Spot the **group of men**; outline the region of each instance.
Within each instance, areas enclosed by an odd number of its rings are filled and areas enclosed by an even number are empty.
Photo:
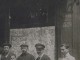
[[[0,56],[0,60],[51,60],[50,57],[45,54],[44,53],[45,45],[41,44],[42,43],[37,43],[35,46],[38,56],[37,58],[36,58],[31,54],[26,51],[28,50],[29,46],[25,44],[20,45],[22,53],[21,55],[16,58],[16,55],[15,54],[10,52],[11,46],[11,44],[7,44],[9,43],[3,45],[3,47],[4,49],[1,55]],[[69,54],[69,46],[65,45],[64,43],[63,46],[62,44],[60,48],[63,55],[63,57],[61,58],[58,59],[60,60],[75,60],[75,58]]]
[[[10,52],[11,46],[11,44],[7,44],[9,43],[3,45],[4,51],[1,55],[0,60],[50,60],[49,56],[48,56],[45,54],[44,53],[45,45],[41,44],[42,43],[37,43],[35,46],[38,56],[36,59],[32,54],[28,53],[28,51],[27,51],[29,47],[28,45],[24,44],[20,45],[22,53],[21,55],[16,58],[16,55],[14,53]]]

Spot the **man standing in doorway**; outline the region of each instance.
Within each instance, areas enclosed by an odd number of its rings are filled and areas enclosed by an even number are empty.
[[[19,60],[35,60],[34,56],[30,54],[27,52],[28,48],[28,45],[24,44],[23,44],[19,47],[21,47],[22,54],[16,59]]]
[[[45,53],[44,55],[44,50],[45,46],[43,44],[39,43],[35,45],[38,56],[36,60],[50,60],[50,59]]]
[[[69,50],[69,46],[65,44],[62,44],[60,48],[61,49],[62,57],[58,59],[61,60],[75,60],[75,59],[71,54],[70,56]]]

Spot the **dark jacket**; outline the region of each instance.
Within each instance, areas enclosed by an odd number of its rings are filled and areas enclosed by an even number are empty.
[[[40,60],[50,60],[50,58],[46,55],[44,54],[41,58]]]
[[[11,56],[15,55],[14,56],[16,55],[13,53],[9,53],[7,57],[5,57],[5,53],[1,54],[1,60],[11,60]]]
[[[34,56],[28,53],[23,54],[23,53],[16,59],[19,60],[35,60]]]

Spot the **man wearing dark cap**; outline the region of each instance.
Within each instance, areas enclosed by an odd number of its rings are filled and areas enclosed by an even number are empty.
[[[44,53],[45,46],[43,44],[39,43],[35,45],[38,56],[36,60],[50,60],[50,58],[45,54]]]
[[[11,45],[12,44],[6,43],[4,45],[3,43],[3,48],[4,50],[2,54],[1,55],[1,60],[11,60],[11,56],[16,54],[12,53],[11,51],[10,53]]]
[[[28,45],[24,44],[23,44],[19,47],[21,47],[22,54],[16,59],[19,60],[35,60],[34,56],[30,54],[27,52],[28,48]]]

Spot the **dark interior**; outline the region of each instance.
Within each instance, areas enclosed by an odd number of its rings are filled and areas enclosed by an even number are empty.
[[[9,29],[22,28],[38,27],[47,26],[56,26],[56,21],[58,21],[62,20],[62,16],[63,15],[59,16],[59,12],[62,11],[66,12],[65,11],[66,6],[65,8],[66,4],[66,1],[68,0],[0,0],[0,45],[1,47],[3,43],[10,40],[7,38],[9,37],[8,33],[9,35]],[[8,17],[10,16],[11,18]]]

